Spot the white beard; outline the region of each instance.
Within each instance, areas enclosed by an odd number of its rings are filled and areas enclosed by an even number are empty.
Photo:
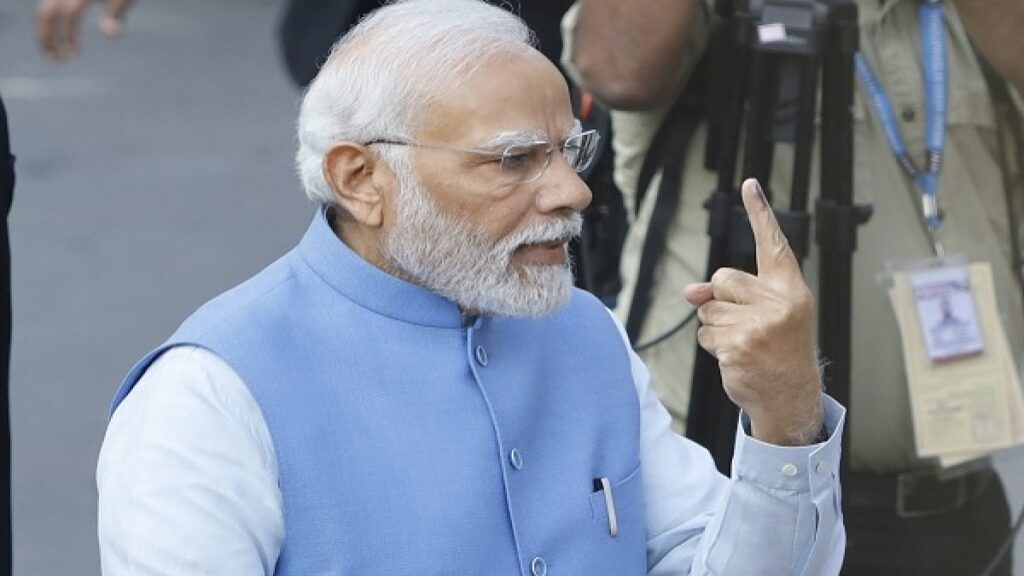
[[[395,274],[450,299],[466,311],[491,315],[537,317],[556,311],[567,303],[571,295],[573,280],[570,261],[557,265],[526,264],[517,272],[511,261],[515,250],[525,244],[537,244],[576,237],[581,233],[582,217],[578,212],[567,218],[552,218],[537,226],[515,230],[496,241],[472,224],[442,211],[409,170],[395,170],[401,187],[395,225],[381,240],[381,252]]]

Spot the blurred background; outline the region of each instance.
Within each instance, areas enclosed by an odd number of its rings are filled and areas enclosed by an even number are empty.
[[[87,575],[99,573],[94,472],[110,399],[120,379],[137,359],[164,340],[191,311],[215,294],[243,280],[289,249],[304,231],[314,211],[293,175],[294,124],[300,92],[287,79],[273,32],[282,3],[268,0],[145,0],[134,6],[123,37],[109,41],[96,31],[97,6],[86,15],[80,56],[60,66],[49,63],[38,49],[34,35],[35,1],[0,0],[0,90],[8,107],[18,178],[11,218],[14,324],[11,377],[13,477],[14,573],[21,575]]]
[[[104,40],[95,29],[96,8],[82,28],[82,54],[62,66],[48,62],[35,45],[33,0],[0,0],[0,90],[8,107],[18,182],[10,220],[13,269],[14,329],[11,374],[13,475],[14,573],[21,575],[99,574],[94,471],[112,393],[133,362],[164,340],[197,305],[254,273],[290,248],[303,232],[314,209],[301,192],[291,166],[299,91],[286,78],[274,30],[283,3],[269,0],[143,0],[132,9],[123,38]],[[999,454],[996,465],[1008,486],[1014,518],[1024,504],[1024,450]],[[1018,534],[1015,574],[1024,576]]]

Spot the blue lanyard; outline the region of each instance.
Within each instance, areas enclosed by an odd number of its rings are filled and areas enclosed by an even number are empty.
[[[937,197],[944,155],[948,104],[948,70],[944,31],[945,23],[941,0],[924,0],[919,9],[926,98],[926,164],[924,170],[919,169],[907,150],[890,99],[862,53],[855,54],[855,68],[858,76],[866,90],[881,122],[892,152],[905,173],[921,189],[924,220],[929,231],[935,239],[941,225]],[[941,252],[941,248],[936,241],[936,249]]]

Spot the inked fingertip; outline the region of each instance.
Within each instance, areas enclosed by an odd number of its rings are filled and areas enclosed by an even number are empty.
[[[769,209],[769,203],[767,199],[763,189],[758,180],[752,178],[754,189],[761,204],[762,208]]]
[[[762,209],[766,209],[770,208],[767,198],[762,187],[756,178],[748,178],[741,184],[741,190],[744,196],[750,195],[749,200],[757,200],[759,205]],[[753,207],[753,205],[748,205],[748,207]]]

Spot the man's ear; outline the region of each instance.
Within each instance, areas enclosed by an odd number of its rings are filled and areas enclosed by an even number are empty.
[[[367,226],[376,227],[382,225],[385,191],[385,187],[394,181],[386,164],[366,146],[353,143],[342,143],[336,145],[327,152],[323,161],[323,172],[337,202],[355,220]],[[374,174],[382,170],[388,172],[387,177],[381,178],[382,174]]]

